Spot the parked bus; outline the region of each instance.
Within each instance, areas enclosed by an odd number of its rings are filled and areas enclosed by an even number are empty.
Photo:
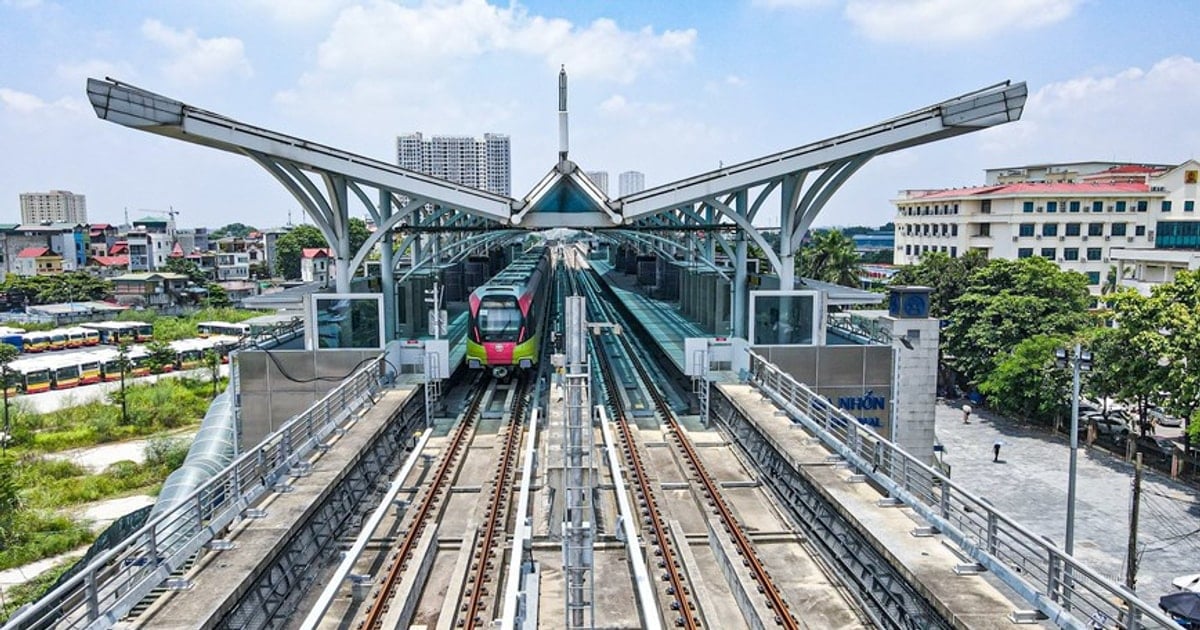
[[[197,323],[197,333],[199,337],[204,338],[214,335],[220,335],[240,338],[249,334],[250,328],[249,324],[224,322],[218,321],[209,321]]]
[[[100,342],[100,336],[99,331],[79,326],[62,329],[67,334],[67,348],[78,348],[98,345]]]
[[[119,345],[123,343],[143,343],[153,339],[153,325],[143,322],[131,321],[109,321],[107,322],[94,322],[81,324],[81,326],[99,332],[99,343],[109,345]]]
[[[23,348],[25,352],[32,353],[39,353],[48,350],[50,346],[50,335],[45,332],[30,332],[22,334],[23,342]]]
[[[24,338],[25,330],[18,328],[0,326],[0,343],[6,343],[13,346],[19,351],[23,351],[24,347]]]
[[[82,365],[80,360],[74,356],[64,357],[45,357],[51,378],[51,388],[57,390],[72,388],[81,384]]]
[[[9,365],[10,379],[15,381],[16,386],[20,393],[32,394],[51,390],[51,380],[50,371],[44,360],[36,357],[13,360]]]

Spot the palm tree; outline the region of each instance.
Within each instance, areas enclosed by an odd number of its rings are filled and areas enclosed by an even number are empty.
[[[856,288],[860,286],[860,257],[856,250],[853,240],[838,230],[828,230],[814,233],[809,244],[801,250],[797,263],[797,271],[800,276]]]

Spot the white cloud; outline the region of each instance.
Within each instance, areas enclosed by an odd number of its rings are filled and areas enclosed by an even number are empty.
[[[983,150],[989,154],[989,163],[1000,161],[1057,161],[1089,159],[1165,162],[1181,161],[1195,154],[1195,147],[1200,146],[1200,129],[1191,123],[1200,107],[1200,63],[1190,57],[1176,56],[1160,60],[1147,70],[1133,67],[1101,75],[1083,76],[1045,85],[1030,95],[1021,122],[985,131],[980,135]]]
[[[86,107],[81,100],[66,98],[51,102],[32,94],[8,88],[0,87],[0,109],[23,115],[50,113],[77,113],[84,111]]]
[[[275,21],[292,24],[298,24],[316,22],[323,20],[333,15],[340,9],[349,4],[351,0],[249,0],[249,4],[259,7],[271,16]]]
[[[230,75],[248,79],[254,73],[245,55],[243,41],[232,37],[201,38],[192,29],[180,30],[172,28],[155,19],[148,19],[142,23],[141,31],[144,37],[166,49],[170,53],[163,63],[163,70],[170,80],[178,83],[193,85],[213,82]]]
[[[1071,16],[1082,0],[848,0],[844,15],[868,38],[883,41],[934,44],[956,43],[1003,32],[1035,29],[1059,22]]]
[[[328,38],[320,45],[317,62],[322,71],[360,75],[378,73],[420,73],[451,61],[471,59],[494,53],[510,52],[541,57],[547,66],[555,68],[564,63],[573,76],[628,82],[659,61],[690,61],[697,32],[693,29],[656,33],[649,26],[636,31],[622,30],[612,19],[600,18],[583,28],[562,19],[532,16],[517,3],[503,9],[481,0],[465,0],[453,3],[426,2],[415,7],[383,2],[342,10]]]

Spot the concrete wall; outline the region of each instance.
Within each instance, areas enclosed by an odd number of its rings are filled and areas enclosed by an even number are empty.
[[[379,355],[380,350],[323,350],[317,351],[295,350],[245,351],[237,353],[240,403],[239,451],[252,448],[294,416],[302,412],[334,388],[364,362]]]
[[[892,389],[893,348],[886,346],[841,345],[837,346],[758,346],[753,348],[755,352],[765,357],[772,363],[832,402],[837,407],[858,418],[861,424],[868,426],[890,440],[892,433],[890,418],[893,405]]]
[[[896,351],[897,396],[895,408],[893,441],[915,457],[928,464],[933,465],[933,446],[936,440],[935,425],[939,337],[940,331],[939,320],[930,318],[910,319],[881,316],[878,320],[880,327],[892,336],[892,348]]]

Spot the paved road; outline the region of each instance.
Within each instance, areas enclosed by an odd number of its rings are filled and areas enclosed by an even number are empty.
[[[969,426],[962,423],[961,401],[955,405],[939,403],[937,411],[937,435],[945,446],[945,462],[952,466],[951,478],[982,496],[1027,527],[1062,544],[1064,538],[1069,442],[981,411],[973,414]],[[1138,547],[1142,555],[1136,591],[1147,601],[1157,602],[1158,597],[1172,590],[1170,580],[1180,575],[1200,572],[1200,492],[1148,469],[1144,475]],[[1119,582],[1124,581],[1133,467],[1101,450],[1081,447],[1078,458],[1075,555],[1091,567]],[[997,438],[1004,442],[999,463],[993,463],[992,447]]]
[[[190,442],[197,432],[199,428],[192,427],[144,438],[103,444],[91,447],[74,449],[48,454],[48,458],[73,462],[94,474],[102,472],[110,465],[119,461],[132,461],[139,464],[145,461],[145,450],[152,440],[163,437]]]

